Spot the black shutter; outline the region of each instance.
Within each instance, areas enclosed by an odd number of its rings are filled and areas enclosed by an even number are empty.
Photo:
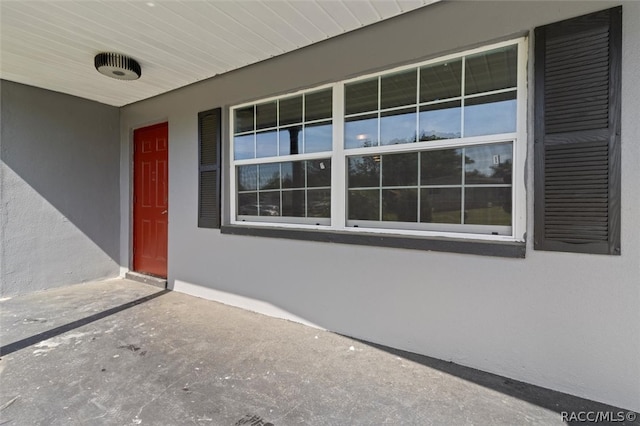
[[[537,28],[535,34],[535,249],[600,254],[620,254],[620,126],[622,7],[618,7]]]
[[[199,151],[199,190],[198,213],[198,226],[205,228],[220,228],[220,155],[221,133],[221,109],[217,108],[208,111],[200,112],[198,116]]]

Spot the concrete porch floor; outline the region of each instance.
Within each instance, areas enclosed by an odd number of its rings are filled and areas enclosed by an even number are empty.
[[[55,289],[0,301],[1,322],[0,401],[0,424],[21,425],[255,425],[453,425],[478,425],[565,424],[560,412],[603,411],[626,411],[438,360],[375,345],[287,321],[275,319],[228,306],[126,280],[110,280]],[[638,419],[615,424],[640,424]]]

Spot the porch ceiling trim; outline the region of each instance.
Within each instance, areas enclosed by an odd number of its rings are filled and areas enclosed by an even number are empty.
[[[90,99],[113,106],[122,106],[313,44],[332,37],[426,6],[440,0],[321,0],[229,1],[153,0],[147,1],[79,0],[61,1],[0,1],[1,47],[0,78]],[[94,70],[93,58],[99,52],[117,52],[134,58],[142,65],[142,78],[134,82],[124,82],[107,78]]]

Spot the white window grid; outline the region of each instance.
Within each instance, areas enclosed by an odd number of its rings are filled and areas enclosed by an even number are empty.
[[[395,185],[391,186],[383,184],[383,169],[379,173],[379,181],[377,186],[361,187],[346,187],[347,191],[379,190],[379,218],[383,217],[383,190],[413,189],[417,190],[416,222],[358,220],[352,219],[347,219],[347,227],[365,227],[378,228],[399,227],[417,230],[440,230],[449,228],[461,230],[458,232],[490,232],[494,235],[505,235],[511,232],[511,226],[491,225],[476,225],[465,222],[465,194],[467,189],[476,188],[511,188],[513,184],[475,184],[466,182],[465,161],[465,149],[475,145],[465,145],[456,149],[461,149],[461,180],[459,184],[421,184],[421,154],[435,150],[422,150],[417,152],[417,183],[413,185]],[[422,189],[460,189],[461,204],[460,219],[460,224],[427,222],[422,222],[420,216]],[[402,151],[401,153],[414,152],[412,151]],[[354,156],[348,154],[347,159]],[[499,143],[492,141],[491,145]],[[378,153],[367,156],[376,156]],[[515,142],[512,140],[504,142]],[[513,143],[511,145],[513,151]]]
[[[304,186],[287,188],[282,187],[282,178],[283,168],[282,166],[283,160],[276,163],[263,163],[255,164],[259,167],[256,176],[256,189],[242,190],[237,189],[237,195],[256,193],[259,201],[261,193],[278,193],[280,206],[282,206],[284,193],[296,191],[303,191],[305,208],[305,217],[259,216],[264,220],[276,223],[287,223],[295,219],[296,223],[322,225],[326,226],[330,224],[330,218],[317,217],[309,216],[308,195],[308,191],[321,190],[330,190],[331,186],[309,186],[308,181],[307,165],[305,165],[304,182]],[[266,165],[269,164],[278,164],[280,180],[278,188],[261,189],[259,181],[259,169],[261,165]],[[238,220],[243,222],[255,220],[256,216],[238,214],[237,215]],[[325,157],[318,159],[319,161],[325,160],[330,161],[331,157]],[[258,215],[260,215],[260,205],[258,205]]]
[[[283,158],[293,157],[298,158],[298,156],[306,153],[306,141],[305,128],[321,124],[333,124],[333,117],[309,120],[305,119],[306,109],[306,96],[313,94],[332,87],[332,85],[325,85],[311,89],[275,98],[271,98],[252,103],[234,107],[232,111],[245,108],[248,106],[253,106],[253,130],[237,132],[236,133],[233,120],[233,112],[231,115],[232,143],[231,147],[233,148],[233,138],[238,137],[253,135],[253,145],[254,158],[244,160],[260,160],[260,163],[267,159],[273,159],[277,157],[281,162]],[[300,126],[302,153],[289,155],[281,155],[280,150],[280,131],[296,126]],[[280,125],[280,102],[296,96],[302,96],[302,110],[301,121]],[[276,145],[277,153],[275,157],[257,157],[257,135],[276,131]],[[263,104],[276,101],[276,126],[272,126],[258,129],[256,109],[259,105]],[[234,153],[232,149],[232,159],[237,162],[244,161],[234,159]],[[331,151],[320,151],[326,153]]]
[[[375,233],[414,236],[425,236],[502,241],[524,241],[526,230],[526,198],[525,175],[527,127],[527,79],[528,37],[500,42],[432,59],[311,88],[242,104],[232,107],[229,116],[229,128],[234,129],[234,111],[249,106],[317,91],[331,87],[333,94],[333,150],[329,151],[238,160],[234,159],[233,139],[235,132],[231,137],[229,154],[230,164],[230,224],[235,225],[245,225],[259,227],[273,227],[325,231],[330,230],[355,233]],[[344,149],[344,120],[353,116],[371,114],[375,111],[354,114],[344,117],[344,88],[346,84],[370,79],[399,72],[458,59],[511,45],[517,45],[516,132],[416,142],[412,143]],[[506,142],[512,142],[513,155],[512,202],[512,224],[507,235],[498,235],[486,233],[486,225],[430,224],[430,229],[425,230],[422,223],[411,224],[401,223],[401,228],[393,222],[381,221],[363,221],[363,227],[356,223],[347,224],[347,156],[411,152],[463,147]],[[319,225],[286,217],[276,218],[256,218],[239,220],[236,210],[236,166],[250,164],[263,164],[277,162],[324,159],[331,158],[332,171],[331,182],[331,214],[329,225]],[[420,106],[453,101],[459,97],[461,101],[461,132],[464,128],[464,99],[486,96],[513,91],[512,88],[474,94],[441,100],[420,103],[416,106],[418,113]],[[411,105],[381,110],[407,109]]]

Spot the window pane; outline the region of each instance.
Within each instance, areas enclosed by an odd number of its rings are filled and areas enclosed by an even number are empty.
[[[376,189],[372,190],[348,190],[348,219],[353,220],[380,220],[380,189]]]
[[[462,181],[462,149],[448,149],[446,150],[434,150],[421,153],[421,185],[461,185]]]
[[[276,189],[280,188],[280,164],[276,163],[277,164],[262,164],[258,166],[258,178],[259,190]]]
[[[237,167],[237,171],[238,191],[255,191],[257,188],[257,165],[251,165],[247,166],[241,166]]]
[[[292,217],[305,217],[305,190],[295,190],[291,191],[282,191],[282,215]]]
[[[512,45],[476,55],[466,57],[465,84],[465,94],[471,94],[515,87],[517,83],[517,45]]]
[[[321,160],[311,160],[307,161],[307,187],[327,187],[331,186],[331,163],[329,159],[325,159]]]
[[[418,153],[406,153],[404,154],[391,154],[382,156],[382,186],[412,186],[417,185],[418,171]]]
[[[378,110],[378,78],[374,79],[345,85],[345,115],[353,114],[363,112]]]
[[[418,193],[417,189],[382,189],[382,220],[387,221],[413,222],[417,222],[417,215]]]
[[[470,147],[465,149],[465,184],[511,184],[512,178],[512,143],[495,144]]]
[[[390,108],[417,103],[416,102],[417,71],[415,69],[400,73],[389,75],[382,77],[380,82],[381,86],[381,109]]]
[[[470,224],[499,225],[511,226],[511,188],[479,188],[465,188],[465,223]]]
[[[277,135],[277,131],[269,131],[269,132],[256,133],[256,151],[257,149],[256,157],[267,157],[276,156],[278,147]]]
[[[302,96],[296,96],[296,97],[285,99],[279,100],[279,106],[280,110],[279,121],[280,126],[301,123],[302,121]]]
[[[234,137],[234,157],[236,160],[243,159],[254,158],[255,154],[254,133],[249,135]]]
[[[240,109],[236,109],[235,112],[234,123],[235,121],[235,133],[239,133],[254,130],[254,105]]]
[[[427,102],[461,96],[462,66],[462,61],[458,59],[453,61],[424,67],[420,69],[420,102]]]
[[[414,108],[383,113],[380,120],[380,137],[381,145],[399,144],[406,143],[411,143],[416,141],[416,110]]]
[[[420,141],[425,141],[446,139],[461,138],[461,112],[460,101],[450,102],[430,105],[420,107],[419,122],[420,120],[419,129]]]
[[[350,118],[345,120],[345,149],[353,148],[377,146],[378,144],[378,121],[377,114],[372,115],[368,115],[355,118]]]
[[[367,187],[380,187],[380,156],[359,156],[357,157],[348,157],[348,188]]]
[[[238,215],[258,215],[257,192],[248,193],[238,194]]]
[[[277,122],[277,103],[275,101],[267,103],[256,105],[256,128],[258,129],[271,128],[276,126]]]
[[[319,120],[320,119],[331,118],[332,114],[332,89],[328,89],[323,91],[307,94],[305,96],[305,121]]]
[[[293,126],[288,128],[282,129],[279,132],[279,155],[292,155],[302,153],[302,138],[301,136],[302,126]]]
[[[282,183],[282,188],[304,188],[305,184],[305,176],[304,161],[298,161],[296,162],[287,162],[281,163]]]
[[[464,137],[516,132],[516,91],[499,94],[467,99],[465,100]]]
[[[268,192],[258,192],[259,202],[258,206],[259,208],[258,216],[280,216],[280,191],[272,191]]]
[[[327,151],[331,151],[332,147],[333,133],[333,127],[331,123],[324,123],[309,125],[305,125],[304,133],[305,135],[305,140],[304,144],[306,153]]]
[[[421,189],[420,221],[424,223],[446,223],[461,224],[461,188],[430,188],[428,189]]]
[[[307,210],[307,217],[322,217],[326,218],[330,217],[331,207],[331,197],[329,189],[324,190],[307,190],[307,201],[308,205]]]

